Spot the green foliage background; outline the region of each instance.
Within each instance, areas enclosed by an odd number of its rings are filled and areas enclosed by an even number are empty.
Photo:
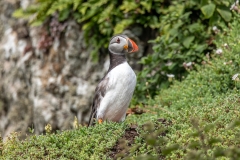
[[[148,96],[153,97],[156,93],[160,92],[162,88],[167,88],[171,83],[168,79],[167,73],[175,75],[175,79],[182,80],[187,73],[187,71],[184,67],[184,63],[198,64],[202,62],[204,56],[215,48],[215,44],[211,40],[215,38],[215,34],[212,30],[212,27],[216,25],[220,28],[226,25],[227,22],[231,21],[232,16],[228,6],[231,4],[226,1],[218,1],[196,0],[186,1],[183,0],[179,1],[173,1],[165,8],[161,8],[161,13],[159,17],[160,26],[158,35],[155,40],[150,41],[153,45],[154,52],[146,57],[143,57],[141,61],[144,67],[143,71],[140,72],[138,77],[137,98],[141,97],[142,101]],[[192,64],[190,68],[195,67]],[[146,86],[146,82],[148,82]]]
[[[115,0],[91,0],[87,1],[79,0],[38,0],[32,5],[25,10],[21,9],[17,10],[14,14],[15,17],[31,18],[30,25],[40,25],[50,19],[53,14],[58,13],[59,17],[59,21],[64,21],[68,19],[73,18],[80,24],[85,32],[85,38],[87,42],[91,41],[92,53],[92,57],[97,61],[99,49],[103,48],[107,49],[109,38],[116,34],[120,33],[125,29],[135,25],[138,25],[144,28],[150,28],[155,34],[156,38],[148,41],[153,44],[153,53],[148,53],[148,57],[143,57],[140,63],[143,65],[143,69],[138,75],[138,82],[133,103],[145,102],[148,96],[152,97],[162,89],[167,87],[172,83],[168,81],[167,73],[175,75],[175,79],[181,80],[187,73],[186,69],[183,66],[183,62],[200,63],[206,53],[210,52],[215,48],[215,44],[211,41],[215,38],[215,33],[211,30],[214,25],[220,28],[226,25],[232,18],[232,14],[229,9],[230,5],[234,0],[219,1],[215,0],[174,0],[170,1],[166,0],[125,0],[121,1]]]

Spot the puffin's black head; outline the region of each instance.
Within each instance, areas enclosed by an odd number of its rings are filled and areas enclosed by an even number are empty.
[[[125,35],[117,35],[113,37],[112,37],[110,41],[109,46],[108,48],[111,53],[121,55],[121,54],[137,52],[138,51],[138,47],[134,41],[129,38]]]

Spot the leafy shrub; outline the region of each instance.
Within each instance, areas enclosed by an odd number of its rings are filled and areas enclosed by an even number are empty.
[[[118,34],[128,27],[135,24],[139,24],[145,27],[149,27],[153,29],[159,27],[159,23],[158,18],[161,6],[160,2],[164,0],[143,1],[123,0],[125,1],[97,0],[84,1],[80,0],[40,0],[34,4],[29,7],[25,10],[21,9],[17,10],[13,15],[17,17],[29,18],[30,16],[35,15],[30,22],[31,26],[40,25],[48,20],[51,20],[51,16],[57,12],[59,16],[59,21],[64,21],[70,18],[74,18],[82,27],[82,30],[85,31],[85,40],[90,43],[93,48],[92,55],[96,60],[98,55],[99,49],[105,48],[106,50],[109,40],[109,38],[113,36],[113,34]]]
[[[219,35],[218,48],[213,55],[212,53],[211,59],[208,54],[204,59],[202,66],[196,65],[196,71],[192,71],[183,82],[174,81],[174,85],[168,90],[164,90],[156,97],[162,104],[173,107],[177,109],[183,109],[181,108],[191,107],[192,104],[199,105],[196,100],[201,99],[206,100],[206,102],[202,101],[202,105],[210,100],[213,100],[216,95],[220,95],[225,94],[234,89],[239,90],[239,84],[231,78],[240,71],[240,63],[239,52],[240,48],[236,44],[238,36],[238,32],[235,28],[239,21],[235,20],[234,24],[229,27],[235,29],[234,31],[224,29],[223,33]],[[221,55],[217,54],[217,50],[222,50]],[[238,15],[236,19],[240,17]]]
[[[144,100],[148,96],[152,97],[163,88],[166,88],[173,82],[168,80],[174,78],[180,80],[187,74],[187,70],[194,68],[194,64],[200,64],[202,61],[204,56],[215,48],[214,39],[218,30],[215,26],[215,33],[212,29],[215,25],[220,28],[226,25],[232,19],[232,14],[229,8],[230,4],[229,1],[192,0],[190,1],[178,0],[174,0],[168,5],[161,8],[159,20],[160,21],[159,36],[154,40],[150,41],[153,45],[154,52],[146,57],[142,58],[141,62],[145,68],[138,74],[138,85],[136,91],[136,96],[138,100]]]
[[[99,0],[82,1],[80,0],[40,0],[25,10],[21,9],[17,10],[14,14],[15,17],[27,17],[35,15],[30,22],[33,25],[39,25],[47,20],[51,20],[53,14],[58,13],[59,21],[65,21],[66,19],[73,18],[80,24],[85,32],[85,38],[89,44],[93,47],[92,54],[93,58],[97,61],[99,49],[107,48],[109,38],[114,34],[120,33],[127,28],[136,25],[142,26],[144,29],[149,28],[157,34],[157,39],[149,41],[153,44],[153,53],[146,57],[142,58],[141,62],[145,68],[138,74],[138,83],[135,94],[135,103],[144,102],[148,96],[153,97],[162,88],[166,88],[170,83],[166,74],[174,74],[175,78],[181,80],[183,76],[187,73],[183,66],[184,61],[186,67],[192,67],[192,64],[201,62],[205,54],[214,49],[215,44],[211,42],[214,37],[214,33],[210,30],[214,25],[223,26],[231,20],[232,15],[229,9],[230,4],[233,0],[222,1],[204,0],[189,0],[191,1],[179,0],[168,1],[166,0],[127,0],[121,1]]]

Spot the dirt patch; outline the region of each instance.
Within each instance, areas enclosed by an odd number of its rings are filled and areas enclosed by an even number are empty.
[[[125,130],[125,133],[121,139],[119,139],[115,145],[110,151],[110,152],[109,156],[113,159],[117,159],[117,157],[122,156],[128,154],[128,150],[130,146],[131,147],[134,142],[135,137],[139,135],[136,129],[138,126],[135,124],[132,125],[128,128]]]
[[[126,157],[129,153],[130,148],[134,142],[136,136],[139,136],[139,134],[136,129],[139,127],[143,127],[146,125],[140,126],[137,125],[137,124],[133,124],[128,128],[126,129],[124,134],[122,138],[118,140],[116,144],[110,149],[109,153],[109,157],[113,159],[117,159],[119,157]],[[172,122],[165,119],[159,118],[161,119],[157,119],[155,123],[159,123],[165,125],[163,126],[168,126],[172,124]],[[161,136],[165,136],[167,132],[165,130],[162,134],[161,132]]]
[[[127,129],[125,131],[124,137],[128,142],[128,146],[131,146],[132,142],[133,144],[134,142],[135,137],[139,135],[136,129],[137,127],[137,125],[132,125]]]
[[[165,127],[170,126],[172,125],[172,121],[167,120],[162,118],[160,118],[156,120],[158,121],[156,122],[160,123],[165,126]],[[160,135],[165,136],[166,136],[167,132],[166,130],[165,132],[164,132]]]

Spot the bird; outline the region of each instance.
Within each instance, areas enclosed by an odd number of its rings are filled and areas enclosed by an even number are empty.
[[[108,48],[110,59],[110,63],[108,71],[98,84],[95,91],[91,108],[91,112],[89,121],[88,126],[94,125],[96,122],[100,124],[104,122],[102,121],[123,122],[126,117],[126,113],[134,92],[136,84],[137,78],[135,73],[128,63],[126,57],[126,53],[133,53],[138,51],[139,49],[136,43],[125,35],[120,34],[112,37],[109,43]]]

